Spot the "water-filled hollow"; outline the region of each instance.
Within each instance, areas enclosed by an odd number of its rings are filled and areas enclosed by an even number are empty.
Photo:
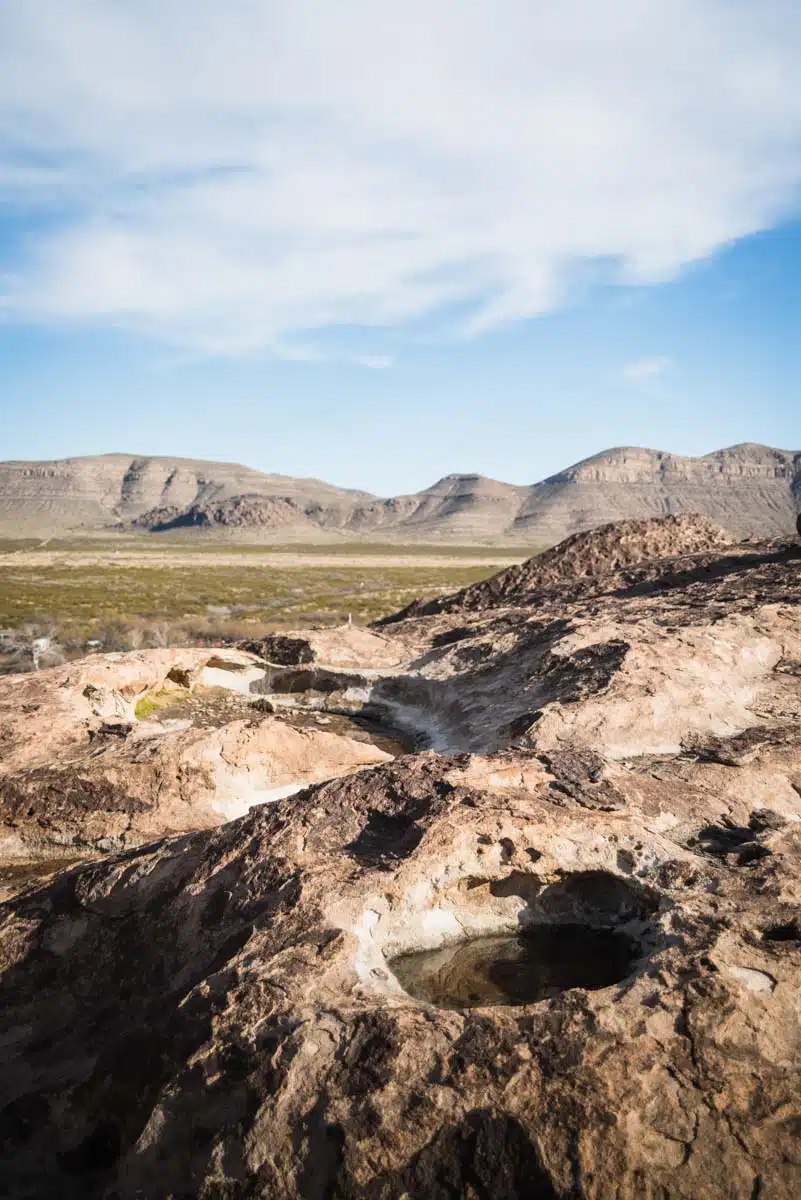
[[[619,930],[572,922],[535,925],[517,935],[486,936],[465,941],[436,950],[407,953],[392,960],[389,965],[401,987],[413,998],[444,1008],[457,1009],[486,1006],[525,1005],[549,999],[571,988],[596,990],[611,986],[626,978],[644,949],[639,940]]]

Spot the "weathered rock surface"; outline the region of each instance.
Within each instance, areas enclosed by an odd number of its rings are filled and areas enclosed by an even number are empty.
[[[654,519],[606,524],[570,537],[553,548],[500,572],[488,579],[469,586],[450,596],[439,597],[427,602],[413,602],[408,608],[381,621],[379,625],[394,623],[406,616],[424,616],[463,610],[479,610],[513,602],[525,602],[527,596],[544,591],[563,588],[570,582],[603,576],[623,568],[657,560],[707,551],[729,545],[733,539],[727,531],[700,515],[691,513]]]
[[[442,747],[317,785],[219,827],[168,839],[64,872],[45,887],[33,884],[0,909],[5,1064],[0,1080],[1,1190],[13,1196],[356,1199],[586,1200],[789,1200],[801,1194],[801,626],[801,550],[793,543],[715,548],[639,562],[635,550],[587,579],[562,575],[533,590],[500,592],[496,604],[407,618],[386,630],[407,660],[398,668],[351,663],[341,676],[361,675],[366,706],[395,706]],[[545,962],[530,1003],[507,1003],[511,937],[528,946],[628,945],[629,950],[605,978],[576,951],[567,982],[554,987]],[[322,670],[316,663],[278,667],[271,688],[288,672]]]
[[[219,663],[218,671],[227,672],[232,681],[247,681],[263,673],[251,655],[233,650],[217,656],[207,650],[168,649],[97,655],[40,673],[6,676],[0,682],[0,773],[5,775],[24,767],[45,765],[86,746],[91,737],[110,724],[133,725],[137,702],[156,689],[180,690],[195,682],[210,663]]]
[[[230,824],[74,871],[6,907],[2,941],[7,1066],[0,1081],[5,1151],[0,1180],[7,1194],[76,1196],[465,1197],[794,1197],[801,1183],[798,983],[801,907],[799,826],[708,793],[631,774],[616,812],[600,812],[566,795],[543,763],[425,756],[317,788]],[[598,991],[571,990],[532,1006],[451,1011],[417,1002],[401,990],[391,971],[395,955],[457,939],[567,920],[629,930],[639,941],[639,956],[623,983]]]
[[[152,695],[179,704],[194,684],[217,685],[256,698],[264,692],[266,669],[253,656],[234,651],[211,655],[208,650],[175,650],[103,655],[34,675],[6,677],[0,684],[0,860],[124,849],[165,833],[206,827],[241,815],[251,807],[320,780],[388,760],[390,754],[371,744],[320,729],[297,729],[254,708],[230,715],[218,728],[194,727],[189,720],[136,721],[136,703]]]
[[[433,747],[488,752],[516,745],[549,751],[568,743],[582,743],[613,761],[646,754],[678,754],[688,738],[730,736],[763,722],[799,720],[801,695],[791,664],[801,661],[801,626],[798,619],[800,552],[791,542],[760,547],[744,545],[614,567],[584,578],[568,571],[560,578],[560,546],[541,569],[534,558],[521,572],[507,572],[432,606],[413,606],[384,628],[408,644],[417,641],[418,653],[405,672],[374,685],[371,701],[426,731]],[[608,529],[582,536],[608,542]],[[576,538],[565,544],[565,558],[570,564]],[[633,538],[627,546],[628,561],[637,562]],[[645,543],[653,538],[651,523],[644,523]],[[668,533],[677,524],[667,519]]]
[[[382,671],[402,666],[409,656],[409,650],[400,638],[387,636],[372,630],[348,625],[271,635],[260,640],[241,643],[240,649],[253,654],[271,664],[283,666],[297,666],[314,663],[322,666]]]

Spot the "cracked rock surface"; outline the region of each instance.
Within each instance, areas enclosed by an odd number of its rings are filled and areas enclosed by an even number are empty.
[[[434,748],[321,783],[220,826],[174,836],[63,872],[45,886],[32,884],[0,909],[4,1068],[0,1080],[0,1192],[20,1197],[264,1197],[291,1200],[548,1200],[577,1197],[593,1200],[788,1200],[801,1194],[801,724],[801,553],[791,543],[708,549],[618,566],[520,595],[499,589],[492,606],[408,616],[384,630],[406,656],[399,668],[348,660],[347,672],[363,672],[369,704],[413,717],[443,740]],[[631,947],[608,977],[593,977],[577,951],[562,984],[506,1004],[502,986],[514,946],[582,945],[585,935]],[[474,1003],[475,977],[483,972],[495,992]],[[426,990],[403,967],[417,954]]]

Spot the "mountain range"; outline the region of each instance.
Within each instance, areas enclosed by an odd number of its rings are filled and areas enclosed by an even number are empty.
[[[779,535],[792,532],[801,503],[801,453],[746,442],[696,459],[638,447],[610,448],[530,486],[508,484],[474,474],[450,474],[418,493],[386,498],[309,479],[263,473],[244,466],[191,459],[115,454],[42,462],[0,461],[0,535],[7,537],[87,535],[140,532],[152,539],[164,534],[261,542],[366,540],[399,542],[502,543],[545,546],[605,522],[693,511],[717,521],[738,537]]]

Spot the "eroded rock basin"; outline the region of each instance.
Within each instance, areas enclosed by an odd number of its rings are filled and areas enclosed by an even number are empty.
[[[168,696],[165,703],[154,706],[144,719],[146,723],[161,725],[189,721],[195,728],[219,728],[237,719],[258,717],[260,712],[271,711],[270,701],[256,701],[252,695],[239,693],[219,686],[198,686],[189,694]],[[275,712],[276,717],[296,729],[317,729],[349,738],[355,741],[373,745],[395,758],[412,750],[412,740],[396,729],[368,716],[346,714],[328,711],[324,712],[298,707],[282,707]]]
[[[629,975],[643,948],[637,940],[617,930],[574,923],[536,926],[518,936],[490,936],[459,943],[439,950],[410,953],[396,958],[390,966],[402,988],[412,997],[442,1008],[453,1009],[508,1005],[521,1006],[552,998],[569,989],[599,990],[619,983]]]

